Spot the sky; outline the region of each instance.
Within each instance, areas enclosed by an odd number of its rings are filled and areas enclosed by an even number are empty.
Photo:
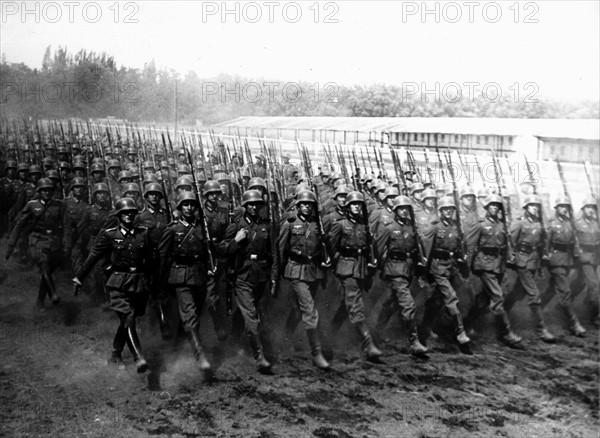
[[[74,1],[40,2],[0,1],[0,48],[7,61],[40,67],[46,46],[66,46],[72,54],[83,48],[113,55],[118,64],[139,69],[153,58],[158,66],[172,69],[183,74],[193,69],[202,79],[222,73],[246,77],[315,82],[322,91],[327,83],[343,85],[383,83],[393,85],[410,85],[415,91],[458,90],[465,95],[475,82],[479,88],[487,85],[521,99],[542,96],[566,100],[600,99],[600,52],[599,1],[520,1],[493,1],[466,1],[460,2],[350,1],[178,2],[174,1],[98,2]]]

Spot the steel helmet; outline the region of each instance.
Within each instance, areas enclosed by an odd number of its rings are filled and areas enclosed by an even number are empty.
[[[98,164],[100,164],[104,166],[105,163],[103,159],[99,157],[98,157],[91,159],[91,165]]]
[[[71,168],[70,164],[69,163],[65,161],[61,161],[60,163],[59,161],[59,169],[66,169],[70,170]]]
[[[351,189],[346,185],[341,185],[337,187],[334,193],[334,198],[337,198],[337,196],[342,195],[346,195],[350,193]]]
[[[219,172],[214,174],[212,179],[218,181],[222,181],[229,180],[229,178],[227,174],[223,172]]]
[[[21,171],[29,172],[29,165],[26,163],[19,163],[17,169],[18,172],[23,172]]]
[[[189,166],[185,164],[181,164],[177,166],[177,173],[180,174],[191,174],[191,170]]]
[[[447,183],[442,182],[437,184],[436,183],[435,191],[438,192],[438,191],[446,193],[450,190],[450,185]]]
[[[129,183],[125,184],[123,191],[123,193],[134,192],[141,193],[141,190],[138,184],[131,182],[133,183]]]
[[[437,194],[435,190],[430,188],[427,188],[422,192],[421,199],[423,201],[428,198],[433,198],[437,199],[438,198]]]
[[[161,161],[160,162],[160,167],[163,168],[169,168],[170,166],[168,161],[163,160]]]
[[[410,188],[410,193],[411,195],[415,193],[413,192],[419,191],[423,191],[424,189],[424,187],[422,183],[420,182],[416,182],[412,184]]]
[[[386,182],[379,180],[376,181],[378,182],[373,182],[371,186],[371,188],[374,188],[376,193],[378,193],[381,191],[385,191],[389,186]]]
[[[82,161],[74,161],[73,166],[73,170],[77,169],[85,171],[87,170],[87,168],[86,164]]]
[[[296,203],[301,203],[303,202],[308,203],[312,203],[316,204],[317,200],[316,196],[312,191],[308,190],[303,190],[297,194]]]
[[[583,200],[582,209],[587,206],[591,206],[597,208],[597,200],[592,197],[588,197]]]
[[[488,189],[486,188],[480,188],[477,192],[477,197],[486,197],[490,195],[490,193]]]
[[[373,174],[366,174],[364,178],[364,182],[367,183],[368,183],[374,180],[375,179],[375,175]]]
[[[221,193],[221,187],[219,182],[215,180],[209,180],[204,184],[203,191],[203,195],[205,196],[209,194],[209,193],[213,193],[217,192]]]
[[[138,212],[138,209],[136,204],[134,200],[130,198],[125,197],[116,201],[115,206],[115,214],[118,215],[125,212],[129,211],[133,211]]]
[[[397,208],[404,207],[408,207],[412,208],[412,204],[410,198],[404,195],[399,195],[401,196],[397,196],[394,200],[393,206],[393,210],[396,210]]]
[[[13,160],[7,160],[5,167],[7,170],[12,168],[13,169],[17,169],[17,162]]]
[[[126,170],[123,170],[118,173],[118,177],[117,178],[118,182],[122,182],[122,180],[127,179],[133,179],[133,175],[130,171]]]
[[[94,195],[99,192],[105,192],[110,193],[108,185],[105,183],[97,183],[93,185],[92,195]]]
[[[295,199],[299,193],[303,191],[310,190],[310,188],[307,184],[303,183],[296,185],[295,190],[293,196]]]
[[[534,194],[526,196],[523,202],[523,208],[525,208],[530,204],[536,204],[540,205],[542,204],[542,200],[541,199],[538,195],[532,195]]]
[[[348,205],[352,203],[364,203],[364,197],[362,193],[357,191],[351,191],[347,196],[345,205]]]
[[[443,208],[452,208],[456,209],[456,206],[453,199],[448,196],[446,196],[439,199],[438,204],[438,210],[440,210]]]
[[[108,160],[108,169],[115,168],[116,168],[120,169],[121,167],[119,160],[115,159],[110,159],[112,160]]]
[[[571,202],[569,198],[565,196],[561,196],[556,199],[554,206],[554,208],[556,208],[560,205],[568,205],[570,208],[571,206]]]
[[[155,170],[154,164],[150,161],[146,161],[142,163],[142,167],[145,169],[150,169]]]
[[[53,166],[54,162],[55,161],[51,158],[45,157],[47,158],[43,158],[42,162],[44,166]]]
[[[384,196],[386,198],[391,198],[389,197],[397,198],[395,197],[399,196],[399,191],[397,187],[389,187],[387,188],[386,188]]]
[[[214,173],[223,173],[225,171],[225,167],[222,165],[218,164],[213,167],[213,168]]]
[[[463,186],[460,191],[460,197],[469,196],[469,195],[476,196],[476,194],[474,190],[471,186]]]
[[[127,155],[137,155],[137,152],[135,148],[128,148],[127,151]]]
[[[493,194],[492,194],[488,196],[485,203],[484,203],[483,207],[486,208],[491,204],[493,203],[500,204],[501,207],[503,207],[503,203],[502,199],[499,195]]]
[[[333,173],[330,178],[331,182],[335,182],[335,181],[343,178],[343,175],[341,173],[337,172],[335,173]]]
[[[176,181],[175,188],[177,189],[183,186],[193,186],[193,182],[190,176],[186,175],[179,177]]]
[[[40,178],[37,183],[36,190],[37,191],[39,191],[43,189],[53,189],[55,188],[54,183],[50,178]]]
[[[144,185],[152,183],[158,183],[160,182],[158,177],[156,174],[152,173],[145,173],[144,176],[143,183]]]
[[[253,177],[255,178],[251,178],[248,184],[248,188],[251,189],[255,187],[261,187],[265,190],[267,190],[267,188],[266,183],[264,179],[259,177]]]
[[[151,182],[153,183],[148,184],[145,189],[144,192],[144,197],[145,197],[150,193],[157,193],[161,195],[161,197],[165,197],[163,192],[162,187],[159,183],[155,182]]]
[[[32,165],[28,167],[28,170],[29,174],[43,174],[43,172],[42,168],[38,165]]]
[[[242,198],[242,205],[245,206],[249,203],[254,203],[259,202],[263,203],[264,201],[261,194],[258,190],[248,190],[243,193]]]
[[[105,168],[103,164],[99,163],[95,163],[91,165],[90,170],[91,173],[98,172],[105,172]]]
[[[72,181],[71,188],[80,187],[86,187],[86,183],[84,178],[79,177],[75,177]]]

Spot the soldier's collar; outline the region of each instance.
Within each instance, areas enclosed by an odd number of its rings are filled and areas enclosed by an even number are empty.
[[[250,216],[245,213],[244,216],[244,218],[248,224],[258,223],[260,221],[260,217],[257,213],[255,220],[253,220]]]
[[[108,210],[108,207],[105,207],[101,205],[96,202],[95,201],[94,206],[100,210]]]
[[[300,213],[298,213],[297,217],[304,222],[307,222],[308,221],[308,217],[305,216]]]
[[[125,236],[129,235],[133,235],[135,230],[132,226],[131,230],[124,227],[120,224],[119,227],[119,231]]]
[[[205,204],[205,208],[210,212],[214,212],[216,209],[216,207],[214,208],[211,206],[209,202],[206,202]]]
[[[450,218],[451,219],[447,219],[442,216],[440,219],[440,220],[443,224],[447,226],[452,224],[453,222],[454,221]]]

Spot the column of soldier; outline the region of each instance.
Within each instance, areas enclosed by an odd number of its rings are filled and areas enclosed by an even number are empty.
[[[398,152],[390,150],[397,176],[387,179],[380,151],[376,169],[366,174],[351,148],[323,148],[326,158],[341,165],[342,173],[331,173],[326,165],[314,176],[309,152],[298,143],[301,169],[289,165],[289,158],[277,153],[277,147],[261,142],[261,153],[253,158],[247,143],[232,141],[232,147],[214,139],[207,159],[202,145],[189,138],[177,155],[154,138],[120,138],[119,133],[88,130],[87,134],[66,137],[37,129],[37,136],[3,130],[1,150],[5,151],[4,175],[1,180],[2,234],[8,234],[7,260],[14,253],[19,264],[35,263],[41,274],[36,303],[43,310],[46,297],[55,305],[60,302],[53,275],[62,260],[71,264],[76,295],[83,285],[91,298],[113,310],[119,318],[110,361],[119,364],[126,344],[140,373],[148,370],[136,329],[136,321],[149,306],[157,316],[164,339],[174,336],[176,324],[165,316],[171,297],[176,296],[180,324],[187,334],[200,370],[210,374],[211,365],[199,333],[201,310],[206,306],[221,344],[244,331],[260,373],[272,373],[272,366],[264,352],[261,297],[278,294],[280,278],[284,278],[294,302],[284,326],[289,339],[300,323],[307,333],[312,361],[318,369],[330,369],[321,347],[317,292],[337,291],[341,301],[326,331],[333,339],[347,318],[359,335],[367,361],[380,362],[383,354],[372,337],[363,298],[376,281],[386,292],[374,333],[379,341],[391,316],[400,312],[411,355],[428,358],[427,344],[437,320],[451,321],[450,337],[463,354],[470,354],[474,322],[488,310],[494,315],[499,340],[509,348],[525,349],[525,343],[511,328],[509,311],[526,294],[537,337],[548,344],[556,340],[544,322],[542,307],[556,293],[571,335],[582,337],[586,333],[573,308],[573,294],[586,289],[597,321],[599,286],[597,271],[600,245],[597,199],[587,198],[576,212],[566,195],[557,198],[551,220],[544,222],[540,195],[524,195],[521,215],[508,210],[500,179],[493,190],[436,183],[428,167],[429,179],[422,177],[411,153],[407,156],[408,169],[403,169]],[[474,301],[464,321],[456,289],[465,287],[476,290]],[[534,276],[540,268],[550,271],[550,287],[541,295]],[[413,294],[425,293],[424,314],[419,324]],[[453,156],[444,153],[450,171]],[[571,272],[576,272],[573,287],[568,280]],[[515,272],[508,281],[507,268]]]

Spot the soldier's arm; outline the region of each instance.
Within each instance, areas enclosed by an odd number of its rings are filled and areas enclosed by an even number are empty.
[[[169,226],[164,232],[159,242],[158,248],[159,258],[160,262],[159,263],[160,281],[166,281],[166,275],[170,267],[172,260],[173,251],[172,251],[174,236],[174,229]]]
[[[511,223],[509,231],[510,232],[512,241],[516,244],[518,241],[521,232],[522,224],[520,220],[516,220]]]
[[[479,241],[483,227],[482,222],[473,222],[471,227],[467,231],[465,236],[467,245],[468,258],[467,260],[470,265],[476,252],[478,251]]]
[[[386,226],[382,226],[384,227],[380,227],[379,232],[375,236],[375,244],[376,258],[380,263],[383,266],[384,260],[387,256],[387,246],[388,246],[391,234],[390,228]]]
[[[287,261],[289,253],[289,244],[290,230],[290,226],[288,220],[282,224],[279,235],[278,239],[278,243],[279,259],[282,265],[281,267],[283,268]]]
[[[239,247],[239,246],[235,239],[236,233],[237,235],[238,227],[237,222],[233,221],[226,230],[223,242],[221,244],[223,248],[223,252],[229,255],[235,254]]]
[[[29,203],[19,212],[17,217],[16,222],[8,241],[8,247],[14,247],[20,236],[23,231],[30,220],[33,216],[33,212]]]
[[[328,235],[328,239],[330,254],[332,254],[335,262],[339,257],[339,245],[342,234],[342,225],[339,221],[335,221],[332,225],[330,231]]]
[[[432,250],[439,225],[440,222],[434,221],[431,226],[426,228],[423,232],[423,244],[425,253],[424,256],[427,259],[429,259]]]
[[[111,238],[107,230],[103,230],[94,244],[87,258],[76,274],[76,276],[79,280],[83,280],[89,273],[98,260],[104,256],[110,249],[112,245],[111,242]]]

